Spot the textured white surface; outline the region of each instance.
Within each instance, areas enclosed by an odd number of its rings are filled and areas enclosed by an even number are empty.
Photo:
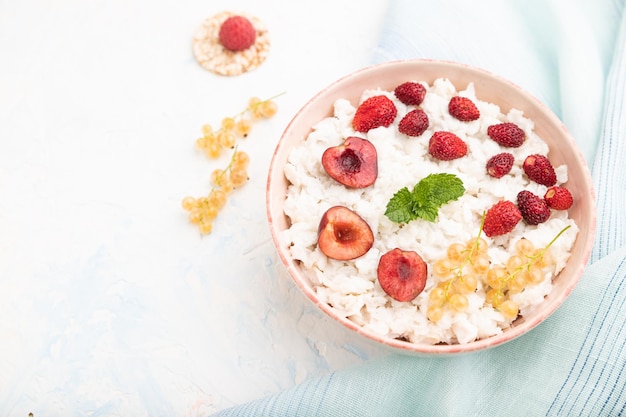
[[[370,63],[387,1],[321,1],[304,4],[282,0],[152,2],[144,0],[99,2],[29,0],[18,2],[0,2],[0,364],[0,414],[4,416],[75,416],[152,415],[204,416],[220,409],[282,390],[306,379],[388,353],[356,339],[314,309],[281,272],[265,222],[265,180],[274,145],[291,117],[312,95],[339,77]],[[225,165],[225,160],[210,161],[193,147],[202,123],[218,124],[221,118],[240,112],[251,96],[268,97],[284,91],[276,117],[257,124],[239,148],[251,154],[250,183],[233,194],[210,235],[202,237],[189,222],[179,203],[185,195],[206,195],[211,169]],[[269,58],[258,70],[229,79],[209,73],[196,64],[191,51],[191,36],[205,17],[224,9],[254,13],[267,24],[273,42]]]

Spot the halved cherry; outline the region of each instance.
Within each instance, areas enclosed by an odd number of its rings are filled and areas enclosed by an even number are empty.
[[[377,270],[378,280],[383,290],[391,297],[398,301],[404,302],[413,300],[422,292],[426,284],[427,270],[427,265],[423,260],[420,255],[413,251],[406,251],[396,248],[389,251],[381,256]]]
[[[322,156],[322,166],[331,178],[348,187],[353,188],[364,188],[373,184],[377,178],[378,170],[377,152],[375,146],[368,140],[354,136],[349,137],[340,145],[326,149]]]
[[[330,258],[340,260],[349,260],[357,258],[363,255],[372,247],[374,240],[374,236],[370,227],[366,221],[355,212],[348,208],[343,206],[333,206],[325,212],[320,221],[318,229],[318,246],[323,253]]]

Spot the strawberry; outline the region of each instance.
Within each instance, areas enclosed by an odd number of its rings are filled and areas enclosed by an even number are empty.
[[[518,193],[517,198],[517,206],[525,222],[531,225],[536,225],[544,222],[548,220],[551,214],[550,209],[544,199],[529,191],[523,190]]]
[[[426,93],[426,89],[421,83],[415,82],[406,82],[397,86],[394,91],[395,96],[403,103],[407,105],[418,105],[422,103],[424,99]]]
[[[507,200],[501,200],[492,206],[486,213],[483,226],[483,232],[489,237],[503,235],[512,231],[522,218],[519,208],[512,202]]]
[[[513,147],[515,148],[521,146],[525,139],[525,132],[515,124],[510,122],[506,122],[489,126],[487,132],[489,137],[502,146],[507,147]]]
[[[407,113],[401,120],[399,124],[398,128],[400,132],[409,136],[420,136],[428,128],[429,124],[429,120],[427,114],[423,110],[419,109],[415,109]]]
[[[500,178],[509,173],[511,169],[514,162],[514,156],[509,153],[503,152],[493,156],[487,161],[486,166],[487,173],[491,176],[495,178]]]
[[[544,196],[545,201],[550,208],[557,210],[566,210],[570,208],[573,204],[573,198],[570,192],[567,188],[559,186],[554,186],[549,188],[548,189]]]
[[[225,48],[234,52],[242,51],[249,48],[254,44],[256,37],[256,31],[251,22],[245,17],[235,15],[237,16],[231,16],[224,21],[220,27],[219,32],[219,41]]]
[[[450,99],[448,106],[448,109],[450,114],[457,119],[461,121],[471,121],[476,120],[480,117],[480,113],[478,109],[474,103],[471,99],[464,97],[459,96],[455,96]]]
[[[463,140],[453,133],[445,131],[436,131],[429,140],[429,152],[434,158],[445,161],[459,158],[465,156],[467,153],[467,145]]]
[[[353,128],[359,132],[366,132],[372,129],[383,126],[388,127],[394,120],[397,114],[397,110],[393,101],[384,95],[380,95],[376,96],[372,96],[361,103],[356,110],[353,120]]]
[[[556,184],[557,177],[554,169],[550,161],[546,156],[538,154],[533,154],[526,157],[523,163],[523,169],[529,179],[537,183],[550,187]]]

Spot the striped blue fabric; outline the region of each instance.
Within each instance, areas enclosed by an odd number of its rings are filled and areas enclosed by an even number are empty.
[[[597,219],[598,231],[591,258],[591,262],[599,260],[617,249],[623,247],[626,242],[626,215],[624,211],[626,200],[626,174],[623,167],[626,162],[626,103],[624,99],[626,92],[626,23],[622,21],[622,25],[618,38],[613,59],[613,65],[606,84],[606,102],[603,129],[601,133],[602,140],[599,145],[592,171],[599,209]]]
[[[574,360],[563,382],[548,409],[546,415],[571,416],[575,415],[592,416],[603,416],[624,415],[626,402],[626,317],[626,250],[621,249],[615,252],[598,263],[592,265],[585,277],[586,280],[597,279],[605,284],[604,286],[595,285],[591,287],[599,292],[596,296],[597,302],[590,306],[596,306],[589,329],[576,353]]]
[[[439,359],[392,355],[320,378],[312,379],[281,393],[220,412],[217,416],[538,416],[626,416],[626,210],[626,43],[626,15],[622,14],[624,1],[503,1],[465,2],[461,0],[430,2],[419,0],[391,0],[388,16],[374,60],[378,62],[406,58],[433,58],[455,60],[489,69],[514,81],[547,103],[572,131],[591,166],[597,197],[598,219],[596,240],[590,262],[579,284],[565,303],[547,320],[527,335],[494,349],[458,357]]]

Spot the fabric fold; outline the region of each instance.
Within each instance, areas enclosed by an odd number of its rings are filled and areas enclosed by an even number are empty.
[[[589,165],[593,162],[600,129],[604,96],[604,84],[610,64],[624,1],[605,0],[591,3],[580,0],[529,0],[524,2],[488,0],[477,3],[458,0],[446,0],[430,3],[408,0],[392,0],[374,57],[376,63],[401,59],[419,58],[452,60],[483,68],[511,80],[546,104],[563,121],[577,141]]]

